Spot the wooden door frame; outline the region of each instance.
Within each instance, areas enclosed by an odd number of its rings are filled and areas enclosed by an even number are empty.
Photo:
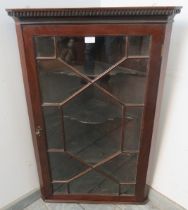
[[[161,66],[161,60],[162,46],[165,38],[166,24],[95,24],[59,24],[23,25],[17,24],[17,30],[19,46],[20,50],[24,81],[26,93],[29,115],[33,138],[33,144],[34,144],[38,170],[40,181],[40,185],[43,198],[48,201],[69,202],[86,202],[90,201],[95,202],[141,202],[145,200],[146,196],[144,192],[145,188],[150,149],[155,112]],[[140,151],[138,162],[138,166],[136,183],[136,192],[135,196],[84,195],[52,195],[51,178],[47,153],[47,145],[45,132],[42,132],[40,136],[36,136],[36,129],[39,125],[45,131],[44,121],[41,110],[41,99],[36,64],[34,55],[33,36],[37,35],[61,36],[60,35],[66,36],[70,35],[75,36],[81,36],[114,35],[151,35],[152,37],[150,64],[150,70],[148,76],[148,80],[147,84],[142,128],[141,128]]]

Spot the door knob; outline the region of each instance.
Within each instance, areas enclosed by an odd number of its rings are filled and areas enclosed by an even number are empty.
[[[38,125],[35,131],[36,136],[39,136],[40,138],[41,134],[42,130],[44,130],[39,126]]]

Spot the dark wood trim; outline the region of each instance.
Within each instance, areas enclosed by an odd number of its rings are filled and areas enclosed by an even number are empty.
[[[149,158],[150,150],[152,135],[154,121],[156,104],[158,89],[159,80],[161,68],[161,52],[163,47],[165,32],[165,26],[161,26],[161,31],[160,31],[152,36],[151,54],[150,61],[148,80],[147,84],[145,100],[145,104],[143,116],[143,121],[141,129],[140,151],[138,162],[137,176],[136,195],[138,197],[144,199],[145,195],[144,196],[145,189],[146,177],[147,173],[142,173],[147,171]]]
[[[22,27],[18,22],[16,27],[19,40],[19,45],[22,64],[24,84],[25,86],[26,96],[27,100],[30,123],[33,139],[33,143],[35,151],[38,171],[39,174],[40,186],[42,193],[43,198],[47,197],[52,193],[50,171],[48,166],[47,147],[45,139],[46,138],[44,130],[45,130],[43,119],[40,106],[40,93],[38,85],[38,80],[36,76],[36,75],[32,72],[36,70],[35,64],[32,59],[34,55],[34,50],[32,46],[33,46],[32,39],[27,39],[27,43],[25,40],[24,35],[22,32]],[[40,127],[42,131],[40,135],[36,136],[36,131],[37,127]],[[25,50],[27,49],[31,49],[29,51]]]
[[[40,183],[41,191],[43,195],[45,194],[44,185],[45,185],[42,174],[43,173],[42,170],[38,147],[35,132],[35,128],[33,112],[32,103],[30,95],[30,86],[29,86],[27,70],[26,59],[25,48],[23,39],[22,26],[18,23],[16,23],[16,30],[17,36],[21,62],[23,78],[25,89],[25,94],[26,98],[29,117],[31,130],[34,148],[37,165],[38,172]]]
[[[126,24],[128,25],[122,24],[99,24],[101,25],[95,24],[88,24],[90,25],[82,24],[72,24],[70,25],[62,24],[60,25],[24,25],[23,28],[23,33],[29,36],[31,34],[38,36],[46,36],[44,35],[52,36],[56,36],[61,35],[66,36],[70,36],[74,34],[74,36],[89,36],[96,35],[94,36],[107,35],[117,35],[119,36],[127,34],[128,35],[148,35],[156,33],[158,33],[160,30],[161,25],[166,25],[164,24],[155,24],[155,28],[152,24]],[[73,30],[74,28],[74,32],[73,34]],[[116,30],[113,29],[115,28]]]
[[[26,8],[14,9],[8,9],[6,10],[9,16],[20,18],[27,17],[31,18],[36,17],[75,17],[73,18],[80,17],[102,17],[111,16],[115,17],[134,16],[169,16],[174,15],[180,13],[181,9],[181,7],[177,6],[173,6],[169,7],[120,7],[112,8],[108,7],[104,8],[37,8],[39,9],[34,8],[30,8],[24,9]]]

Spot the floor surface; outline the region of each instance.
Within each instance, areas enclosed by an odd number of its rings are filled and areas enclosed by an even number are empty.
[[[140,205],[116,204],[78,204],[69,203],[71,204],[53,203],[46,203],[41,200],[43,199],[40,199],[38,200],[23,210],[159,210],[159,209],[153,206],[151,202],[148,202],[148,203],[144,205]]]

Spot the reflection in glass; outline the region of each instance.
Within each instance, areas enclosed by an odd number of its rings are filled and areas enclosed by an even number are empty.
[[[113,64],[114,64],[118,61],[125,56],[125,37],[121,36],[108,36],[104,37],[95,37],[95,43],[84,43],[84,37],[58,37],[58,54],[60,58],[77,69],[84,74],[85,74],[91,78],[95,77],[103,72]]]

